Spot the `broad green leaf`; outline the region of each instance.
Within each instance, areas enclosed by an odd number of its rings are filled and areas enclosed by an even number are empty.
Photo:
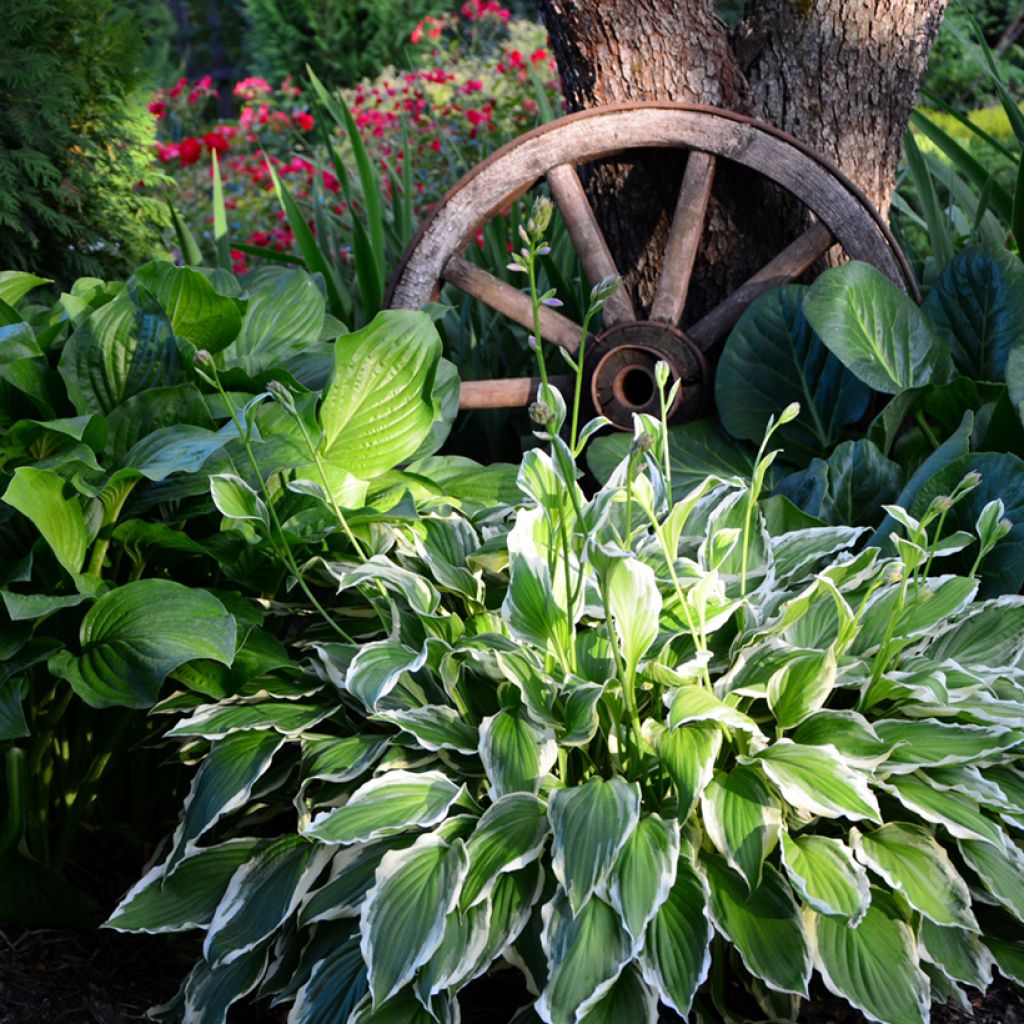
[[[717,771],[701,796],[702,817],[708,836],[733,869],[742,876],[749,890],[753,891],[760,883],[763,861],[775,846],[782,819],[782,808],[755,768],[738,765],[727,772]]]
[[[677,796],[677,816],[682,821],[687,820],[712,777],[716,760],[722,744],[722,730],[714,723],[694,723],[658,733],[655,742],[656,751],[675,788]]]
[[[870,887],[865,869],[855,861],[853,853],[841,840],[814,835],[792,835],[784,829],[781,833],[782,859],[789,879],[806,904],[822,914],[847,918],[852,926],[856,925],[867,911],[870,900]]]
[[[223,349],[238,335],[242,322],[238,302],[219,293],[207,275],[199,268],[179,267],[169,262],[158,261],[147,264],[136,271],[135,280],[140,289],[145,289],[167,317],[175,335],[188,341],[197,348],[213,352]]]
[[[929,1024],[930,985],[918,962],[913,933],[907,924],[890,916],[873,904],[861,922],[853,928],[842,918],[819,915],[810,909],[804,911],[805,928],[813,951],[815,965],[829,990],[875,1020],[890,1024]]]
[[[64,497],[65,481],[53,471],[27,466],[17,467],[2,500],[23,514],[36,526],[62,566],[75,576],[80,572],[85,558],[88,540],[84,517],[78,496]]]
[[[425,828],[440,822],[464,790],[437,770],[420,773],[393,769],[370,780],[357,789],[343,806],[325,811],[314,819],[306,830],[306,834],[323,842],[333,844],[351,844],[398,833],[414,827]]]
[[[288,1018],[289,1024],[346,1024],[351,1014],[366,992],[367,984],[365,967],[359,947],[357,934],[339,945],[314,965],[307,980],[296,992],[295,1001]]]
[[[385,853],[377,872],[375,885],[368,896],[361,915],[361,948],[368,970],[370,988],[375,1005],[389,999],[411,980],[416,970],[428,961],[442,941],[446,917],[453,911],[468,867],[468,858],[461,840],[449,845],[437,836],[422,836],[410,849]]]
[[[899,465],[886,457],[872,441],[865,439],[842,442],[829,456],[826,462],[826,476],[827,486],[821,516],[829,522],[854,526],[875,526],[883,516],[882,505],[892,503],[896,500],[903,482],[903,472]]]
[[[224,358],[230,362],[237,362],[252,373],[268,368],[319,342],[325,318],[325,299],[312,276],[301,270],[280,268],[274,274],[261,278],[259,286],[250,290],[240,334],[224,352]]]
[[[536,726],[527,718],[524,707],[513,710],[503,710],[481,721],[479,752],[491,789],[492,799],[497,800],[509,793],[520,792],[538,793],[542,779],[556,762],[557,750],[553,732],[549,728]]]
[[[161,481],[175,473],[197,473],[211,456],[222,448],[238,435],[234,425],[230,423],[219,431],[213,431],[200,427],[182,423],[160,428],[138,441],[124,457],[124,467],[136,470],[151,481]]]
[[[748,970],[774,990],[807,996],[811,969],[810,953],[797,905],[787,884],[770,864],[765,866],[760,885],[749,895],[744,880],[715,855],[709,854],[700,858],[709,884],[711,918],[717,930],[734,944]]]
[[[690,723],[712,722],[727,728],[742,731],[756,737],[763,735],[754,720],[731,704],[721,700],[709,690],[697,685],[687,685],[679,688],[671,697],[669,705],[668,726],[673,730],[682,725]]]
[[[802,811],[831,818],[845,817],[854,820],[865,818],[881,822],[880,812],[865,775],[848,765],[840,753],[832,746],[812,747],[794,743],[787,739],[781,739],[755,756],[754,760],[777,787],[786,801]]]
[[[442,343],[428,315],[406,310],[390,310],[379,313],[367,327],[337,340],[334,374],[319,412],[324,435],[322,451],[327,460],[364,479],[378,475],[414,455],[435,421],[431,392]]]
[[[390,710],[377,713],[377,718],[392,723],[416,738],[420,746],[431,751],[447,749],[466,754],[475,754],[479,744],[479,734],[476,728],[465,723],[457,711],[449,706],[429,705],[405,710]]]
[[[810,651],[804,652],[789,660],[769,678],[767,692],[768,703],[780,728],[787,729],[796,726],[822,707],[834,688],[837,671],[835,657],[830,648],[826,651]]]
[[[578,913],[594,892],[609,876],[621,851],[639,822],[640,794],[637,786],[616,778],[608,780],[593,776],[588,782],[580,786],[553,790],[549,798],[548,813],[553,835],[552,866],[555,875],[565,891],[574,915]]]
[[[958,845],[966,863],[980,878],[986,890],[1020,921],[1024,923],[1024,854],[1015,845],[1007,844],[1003,849],[987,843],[970,840],[958,840]]]
[[[75,656],[64,650],[51,658],[51,669],[67,679],[81,698],[94,707],[120,706],[143,708],[152,705],[166,676],[185,662],[205,658],[229,665],[235,653],[236,630],[235,619],[211,593],[168,580],[146,579],[133,582],[103,594],[84,616],[80,629],[81,655]]]
[[[713,930],[709,919],[704,885],[693,866],[684,858],[679,861],[674,885],[648,926],[639,961],[645,980],[656,989],[661,1000],[685,1019],[689,1013],[694,995],[707,976],[711,963],[710,946]]]
[[[923,767],[968,764],[982,761],[1014,746],[1017,740],[1013,731],[1001,727],[968,725],[929,719],[912,720],[882,719],[872,723],[881,740],[894,745],[884,768],[891,773],[906,774]]]
[[[30,325],[24,322],[19,322],[0,326],[0,365],[6,365],[25,359],[34,359],[42,356],[35,333]]]
[[[199,850],[183,861],[168,875],[164,864],[156,865],[126,894],[103,926],[120,931],[152,934],[193,930],[209,924],[232,875],[256,850],[260,841],[250,838],[235,838],[207,849]]]
[[[599,898],[590,898],[574,914],[566,896],[560,892],[543,909],[543,931],[541,939],[548,964],[548,979],[535,1008],[540,1017],[549,1024],[574,1024],[585,1017],[586,1011],[597,1005],[616,980],[633,955],[634,944],[623,930],[614,910]]]
[[[632,676],[639,662],[657,638],[662,602],[653,570],[647,565],[634,558],[615,560],[605,582],[608,606],[619,640],[621,653],[627,667],[627,672]]]
[[[654,813],[642,817],[622,848],[608,881],[608,897],[611,904],[618,912],[628,934],[637,941],[641,941],[648,923],[666,899],[675,881],[680,843],[678,820],[673,818],[665,820]]]
[[[889,394],[934,381],[944,383],[953,372],[947,344],[934,330],[915,302],[883,274],[866,263],[854,261],[825,271],[810,287],[804,300],[804,314],[825,345],[862,381],[873,389]]]
[[[10,306],[15,307],[28,292],[45,284],[51,283],[51,280],[25,272],[10,270],[0,271],[0,300]]]
[[[851,844],[860,862],[882,877],[888,885],[902,893],[913,907],[939,925],[963,927],[977,932],[978,926],[971,909],[971,899],[966,884],[956,871],[944,849],[936,840],[930,830],[922,826],[902,823],[889,823],[869,833],[862,833],[854,827],[850,833]]]
[[[243,478],[231,473],[223,473],[210,476],[210,492],[215,505],[222,515],[230,519],[260,522],[268,531],[270,528],[270,515],[265,503],[255,490]]]
[[[1005,840],[1002,830],[996,823],[982,813],[975,802],[955,791],[941,791],[928,784],[926,777],[917,772],[911,775],[895,775],[888,778],[883,788],[894,795],[904,806],[932,824],[943,825],[955,838],[982,840],[1002,847]]]
[[[526,793],[511,793],[494,802],[484,813],[466,844],[469,861],[469,867],[460,897],[460,904],[464,909],[474,906],[488,897],[496,882],[501,875],[521,868],[539,858],[544,851],[545,842],[549,829],[545,804],[536,796]]]
[[[924,958],[940,967],[949,978],[971,986],[984,992],[990,984],[993,964],[993,958],[976,934],[961,928],[939,926],[923,917],[918,932],[918,948]]]
[[[204,958],[213,966],[230,964],[251,950],[276,930],[295,909],[316,878],[328,858],[327,849],[292,834],[276,839],[260,850],[235,872],[215,913],[203,945]]]
[[[426,645],[418,652],[391,638],[361,646],[358,652],[349,665],[344,678],[344,689],[360,700],[369,711],[376,710],[379,703],[397,684],[404,673],[417,671],[425,664],[428,652]]]
[[[802,304],[806,287],[786,284],[756,299],[742,315],[726,341],[715,375],[715,405],[726,429],[735,437],[760,443],[770,417],[776,418],[792,402],[800,403],[801,415],[775,431],[774,440],[783,445],[788,461],[801,463],[811,456],[827,454],[840,438],[843,427],[859,420],[866,410],[870,392],[820,341],[803,315]]]

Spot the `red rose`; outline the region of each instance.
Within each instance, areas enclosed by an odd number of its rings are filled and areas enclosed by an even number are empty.
[[[198,140],[193,137],[187,137],[180,142],[179,147],[179,154],[181,162],[183,166],[188,166],[197,162],[200,158],[202,154],[202,145]]]
[[[149,112],[158,118],[163,118],[166,113],[166,104],[164,100],[160,99],[153,99],[148,105]]]
[[[307,132],[311,131],[314,126],[314,119],[312,115],[306,112],[302,112],[294,115],[294,122],[302,131]]]
[[[213,131],[206,133],[203,137],[203,141],[207,148],[211,153],[215,151],[219,154],[223,154],[228,152],[230,145],[227,138],[218,131]]]

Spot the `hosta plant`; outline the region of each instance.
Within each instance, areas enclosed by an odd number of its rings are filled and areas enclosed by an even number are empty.
[[[930,1005],[988,985],[993,967],[1024,981],[1024,779],[1020,757],[1024,599],[978,600],[978,576],[943,572],[948,556],[975,541],[986,557],[1006,530],[998,501],[986,505],[971,534],[946,530],[948,518],[979,484],[969,475],[915,517],[894,506],[895,556],[860,548],[864,528],[812,525],[785,499],[760,500],[773,457],[767,437],[748,476],[707,477],[674,500],[663,424],[642,417],[628,451],[600,491],[585,493],[575,459],[585,440],[560,436],[566,408],[550,388],[533,410],[544,443],[522,457],[517,491],[483,503],[450,499],[429,486],[431,459],[387,478],[419,503],[357,524],[336,509],[334,532],[359,534],[344,556],[329,551],[304,566],[308,576],[333,583],[342,611],[324,608],[345,638],[298,621],[289,640],[294,659],[234,696],[176,692],[155,708],[197,771],[178,828],[149,872],[124,898],[108,925],[129,932],[205,931],[202,955],[165,1017],[214,1023],[244,994],[290,1005],[291,1024],[458,1021],[458,993],[472,980],[505,963],[520,968],[528,991],[516,1023],[656,1022],[660,1007],[685,1019],[794,1019],[814,983],[886,1024],[927,1022]],[[273,533],[286,493],[241,496],[217,502],[226,524],[254,544]],[[313,478],[289,484],[301,494],[330,492]],[[284,415],[302,419],[287,393],[277,392]],[[769,435],[793,421],[793,408],[769,426]]]

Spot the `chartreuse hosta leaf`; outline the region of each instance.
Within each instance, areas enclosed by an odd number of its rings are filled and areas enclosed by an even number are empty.
[[[209,659],[229,665],[234,657],[236,636],[235,619],[211,593],[168,580],[146,579],[132,582],[103,594],[84,616],[80,629],[81,654],[76,656],[65,650],[51,658],[51,669],[68,680],[79,695],[93,707],[123,706],[141,708],[152,706],[166,676],[185,662],[197,659]]]
[[[956,871],[948,855],[926,827],[911,824],[890,823],[866,834],[855,828],[850,831],[850,841],[859,861],[886,881],[888,885],[902,893],[914,908],[939,925],[961,927],[977,931],[978,925],[971,910],[971,899],[966,884]]]
[[[677,819],[664,820],[656,814],[650,814],[642,817],[622,848],[607,885],[609,902],[619,912],[624,928],[634,940],[641,941],[648,923],[666,899],[675,881],[677,863],[679,858],[679,824]]]
[[[76,575],[81,571],[85,558],[88,542],[86,525],[79,498],[70,492],[65,498],[66,481],[54,471],[21,465],[14,472],[2,500],[26,516],[40,532],[59,562],[69,573]]]
[[[557,755],[557,748],[552,730],[534,725],[527,716],[521,704],[518,708],[503,710],[481,722],[479,752],[490,785],[493,800],[514,792],[538,793],[542,778],[554,765]]]
[[[701,797],[702,817],[709,837],[731,866],[742,875],[750,891],[758,887],[764,860],[775,846],[782,819],[782,808],[756,768],[739,765],[728,771],[717,771]]]
[[[1013,843],[1001,848],[991,844],[968,840],[959,840],[958,845],[966,864],[977,874],[987,891],[1020,921],[1024,923],[1024,854]]]
[[[847,918],[853,926],[862,919],[868,908],[870,899],[870,887],[865,869],[855,861],[853,853],[841,840],[817,835],[792,835],[784,829],[780,832],[782,860],[789,878],[805,904],[822,914]]]
[[[446,918],[454,909],[468,866],[467,850],[459,839],[449,844],[439,837],[426,834],[407,850],[386,852],[377,870],[375,885],[368,895],[361,914],[361,949],[368,969],[370,989],[374,1004],[378,1005],[393,996],[411,980],[416,970],[428,961],[443,940]]]
[[[852,926],[843,918],[820,915],[809,909],[804,910],[804,923],[814,956],[814,963],[828,989],[862,1011],[872,1019],[889,1024],[927,1024],[929,1017],[930,991],[929,980],[919,966],[913,933],[910,927],[893,913],[876,889],[872,894],[872,904],[858,925]]]
[[[597,887],[603,883],[613,868],[619,855],[638,823],[640,810],[640,792],[637,786],[616,778],[607,780],[592,776],[584,785],[554,790],[549,797],[548,813],[553,835],[552,865],[555,876],[565,891],[573,913],[578,913]]]
[[[941,927],[923,917],[918,930],[918,948],[922,957],[940,968],[951,979],[971,986],[984,992],[990,983],[993,964],[992,955],[974,932],[954,927]]]
[[[655,749],[675,788],[678,802],[677,813],[680,820],[686,821],[713,775],[715,762],[722,744],[723,732],[715,723],[694,723],[671,730],[659,730],[655,737]]]
[[[365,841],[403,831],[411,827],[428,827],[441,821],[464,790],[441,772],[431,771],[419,773],[399,770],[382,773],[359,787],[342,807],[326,811],[315,818],[305,831],[307,835],[330,844],[346,844]]]
[[[684,1018],[689,1014],[694,995],[707,976],[711,964],[710,943],[713,932],[708,913],[704,883],[690,862],[684,858],[678,862],[675,881],[667,897],[649,923],[639,959],[644,978],[657,992],[660,999]]]

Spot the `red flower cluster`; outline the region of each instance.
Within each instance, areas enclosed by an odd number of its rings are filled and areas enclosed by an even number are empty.
[[[493,15],[505,22],[510,20],[510,11],[502,6],[494,0],[467,0],[460,9],[462,16],[470,21],[478,20],[489,14]]]

